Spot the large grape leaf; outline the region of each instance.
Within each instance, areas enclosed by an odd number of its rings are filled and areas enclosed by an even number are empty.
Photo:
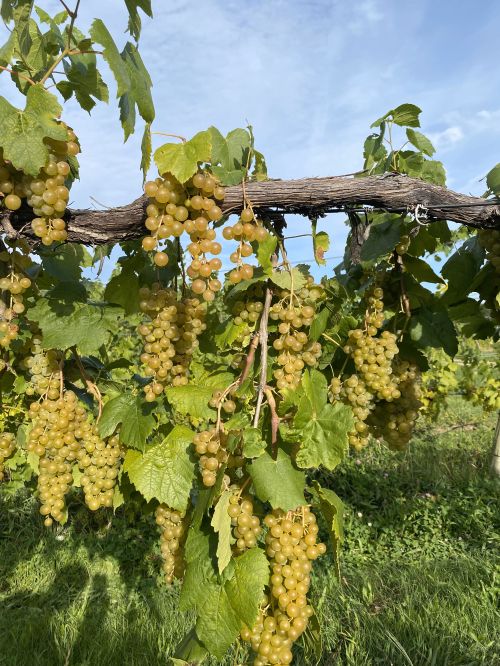
[[[112,277],[107,284],[104,293],[104,299],[108,302],[118,304],[124,309],[126,314],[134,313],[139,311],[139,297],[138,293],[139,287],[139,279],[132,265],[123,264],[121,272]]]
[[[198,167],[198,163],[209,162],[211,155],[211,133],[208,130],[197,133],[194,137],[188,141],[179,143],[167,143],[157,149],[154,154],[154,160],[161,174],[168,172],[177,178],[181,183],[185,183],[192,176],[196,173]]]
[[[227,581],[225,586],[233,608],[240,621],[251,627],[256,620],[258,609],[263,597],[264,589],[269,579],[269,565],[263,549],[256,547],[248,550],[243,554],[234,559],[234,575]]]
[[[305,478],[304,473],[295,469],[289,456],[281,447],[278,451],[276,460],[267,452],[252,462],[248,467],[257,495],[262,502],[269,501],[273,508],[280,508],[286,511],[294,509],[298,506],[305,504],[304,496]]]
[[[39,298],[34,306],[29,311],[30,320],[36,322],[42,331],[44,348],[48,349],[53,348],[64,350],[76,346],[82,355],[95,355],[101,346],[106,344],[109,338],[109,332],[116,327],[117,313],[116,308],[106,307],[96,304],[81,302],[70,303],[46,298]]]
[[[308,273],[308,266],[300,265],[291,269],[291,271],[285,270],[273,270],[270,275],[270,280],[280,288],[289,290],[293,287],[294,290],[298,290],[305,286]]]
[[[417,312],[412,314],[409,326],[409,330],[410,336],[416,347],[423,349],[429,347],[438,348],[442,348],[449,356],[454,357],[458,350],[457,332],[445,308],[438,308],[432,309],[425,307],[421,307]]]
[[[131,89],[131,82],[128,68],[117,47],[110,33],[101,19],[95,19],[92,24],[90,30],[90,35],[95,42],[103,46],[103,56],[110,68],[113,74],[117,84],[117,97],[121,97]]]
[[[152,82],[149,74],[136,47],[128,42],[122,51],[121,56],[127,69],[130,82],[130,86],[124,93],[121,98],[119,103],[120,111],[120,117],[125,135],[125,140],[133,133],[135,126],[135,109],[137,108],[142,118],[149,124],[153,122],[155,116],[155,112],[151,92]],[[146,158],[143,153],[143,160]]]
[[[96,56],[93,54],[83,54],[85,55],[72,56],[69,63],[64,62],[64,67],[66,75],[66,79],[58,83],[57,87],[66,101],[74,94],[78,102],[83,109],[90,112],[96,103],[95,100],[103,101],[107,102],[109,98],[108,88],[97,69]]]
[[[229,501],[233,493],[230,491],[224,491],[220,497],[215,508],[211,523],[212,527],[218,536],[218,543],[216,552],[218,564],[219,573],[222,573],[229,563],[232,554],[231,545],[234,541],[231,528],[231,518],[228,513]]]
[[[103,438],[114,433],[120,423],[120,441],[130,447],[143,450],[146,444],[147,439],[152,432],[156,423],[152,413],[154,406],[150,403],[145,403],[143,399],[130,393],[123,393],[108,401],[104,406],[99,424],[99,432]]]
[[[194,465],[190,458],[189,451],[194,433],[184,426],[176,425],[166,438],[160,443],[150,448],[142,454],[132,450],[128,451],[125,459],[123,468],[138,491],[149,501],[153,498],[179,511],[185,511],[187,506],[195,472]]]
[[[186,384],[188,385],[171,387],[166,388],[165,393],[168,401],[176,411],[183,415],[206,420],[214,420],[216,416],[216,411],[209,407],[208,403],[212,396],[214,388],[192,384]]]
[[[435,149],[430,140],[423,134],[415,130],[408,128],[406,132],[407,137],[411,144],[419,150],[429,156],[431,156],[435,153]]]
[[[55,96],[48,92],[40,85],[31,85],[27,91],[25,111],[20,110],[11,105],[5,98],[0,97],[0,145],[3,149],[4,158],[11,161],[13,166],[27,174],[36,176],[40,170],[47,162],[49,154],[48,146],[44,142],[45,137],[63,141],[67,139],[67,130],[55,120],[60,114],[62,109]]]
[[[401,217],[385,215],[379,215],[380,222],[372,223],[369,228],[369,235],[362,247],[360,256],[362,263],[366,265],[374,263],[379,259],[392,252],[394,248],[400,239],[402,221]]]

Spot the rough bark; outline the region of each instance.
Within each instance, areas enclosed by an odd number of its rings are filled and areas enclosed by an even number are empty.
[[[431,222],[444,219],[466,225],[473,228],[500,229],[500,203],[485,205],[485,199],[464,195],[423,181],[398,174],[386,174],[361,178],[343,177],[308,178],[296,180],[275,180],[247,183],[246,188],[248,198],[256,209],[308,215],[319,215],[329,212],[348,212],[355,207],[368,206],[383,210],[415,212],[417,205],[420,218]],[[144,196],[125,206],[100,211],[92,210],[67,210],[66,218],[70,241],[93,245],[134,239],[144,235],[145,208],[148,202]],[[30,210],[26,209],[0,217],[4,232],[11,236],[18,234],[25,237],[32,237],[30,226]],[[222,207],[225,213],[239,212],[243,205],[243,194],[241,186],[226,187],[226,197]]]

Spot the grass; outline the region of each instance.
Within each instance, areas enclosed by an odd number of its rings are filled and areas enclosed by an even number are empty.
[[[375,445],[359,456],[351,458],[336,474],[319,476],[322,483],[331,486],[346,502],[346,542],[343,553],[341,584],[334,578],[332,562],[324,557],[314,577],[312,594],[322,628],[322,645],[318,660],[299,647],[294,664],[308,666],[317,662],[323,666],[493,666],[500,665],[498,594],[500,590],[499,563],[499,485],[488,476],[489,452],[495,419],[456,399],[436,424],[423,424],[407,454],[396,454]],[[35,501],[22,494],[0,501],[0,664],[8,666],[153,666],[169,664],[173,649],[193,620],[177,611],[177,591],[161,584],[156,534],[150,517],[116,516],[110,524],[89,515],[76,506],[69,526],[50,533],[41,526]],[[227,666],[244,663],[244,651],[234,650],[223,663]],[[474,430],[457,426],[474,422]]]

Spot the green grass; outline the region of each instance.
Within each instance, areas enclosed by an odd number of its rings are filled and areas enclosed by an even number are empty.
[[[326,558],[318,563],[312,594],[322,628],[322,647],[319,662],[323,666],[432,666],[500,665],[498,596],[500,591],[499,560],[499,485],[488,476],[489,452],[495,419],[455,399],[437,424],[423,424],[409,451],[401,456],[375,445],[358,457],[353,457],[334,475],[317,474],[322,483],[331,486],[346,502],[346,542],[343,551],[341,584],[334,578],[332,561]],[[156,533],[150,517],[139,520],[120,515],[111,520],[89,516],[76,504],[70,525],[51,533],[41,526],[35,501],[22,494],[0,502],[0,664],[8,666],[154,666],[169,663],[169,655],[193,620],[177,611],[177,591],[161,584]],[[317,663],[310,653],[298,647],[295,663],[306,666]],[[223,663],[228,666],[244,663],[244,650],[234,650]],[[474,422],[474,430],[454,426]]]

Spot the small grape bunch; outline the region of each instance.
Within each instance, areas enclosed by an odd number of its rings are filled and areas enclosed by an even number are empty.
[[[250,498],[246,497],[240,497],[240,492],[238,491],[230,497],[228,509],[228,513],[231,518],[231,524],[233,527],[233,536],[235,539],[235,553],[240,554],[246,550],[257,545],[257,540],[261,533],[261,527],[259,518],[253,512],[254,507]]]
[[[409,236],[407,235],[402,235],[398,244],[396,245],[395,250],[398,255],[403,255],[407,253],[410,245],[411,240]]]
[[[3,481],[5,477],[4,467],[4,463],[14,452],[16,447],[15,434],[8,432],[2,432],[0,435],[0,481]]]
[[[0,279],[0,290],[8,294],[5,299],[0,299],[0,347],[8,348],[13,340],[17,337],[19,329],[19,325],[15,323],[15,319],[25,311],[23,295],[26,290],[30,288],[31,284],[31,280],[27,277],[20,274],[12,270],[9,275]]]
[[[85,429],[81,448],[77,456],[79,466],[82,472],[81,483],[83,489],[86,504],[90,510],[95,511],[102,507],[113,507],[114,490],[116,485],[121,461],[123,457],[123,452],[118,435],[114,435],[107,440],[103,440],[99,435],[95,424],[87,424],[91,426]]]
[[[268,238],[269,233],[260,221],[257,220],[251,207],[247,207],[242,210],[239,221],[232,225],[225,226],[222,233],[225,240],[238,240],[237,249],[230,256],[230,261],[237,266],[229,274],[229,281],[233,284],[237,284],[241,281],[251,279],[253,276],[254,267],[250,264],[244,263],[243,259],[250,257],[253,253],[253,249],[250,243],[254,241],[259,243],[264,241]]]
[[[161,528],[160,545],[161,553],[163,561],[163,570],[167,584],[172,584],[174,578],[181,579],[184,573],[185,566],[183,554],[183,547],[187,534],[183,520],[184,514],[176,510],[170,508],[164,504],[160,504],[155,511],[155,517],[157,525]]]
[[[497,274],[500,274],[500,230],[480,230],[478,233],[478,242],[486,251],[486,258],[493,266]]]
[[[207,487],[211,487],[215,485],[219,468],[227,462],[229,456],[225,448],[227,437],[225,433],[219,429],[212,428],[208,430],[195,434],[193,441],[196,453],[200,458],[200,464],[203,484]]]
[[[172,370],[173,377],[172,384],[174,386],[184,385],[188,383],[189,369],[192,357],[199,344],[198,338],[206,328],[205,317],[206,319],[206,305],[197,298],[185,297],[177,305],[178,314],[177,321],[181,334],[174,342],[175,350],[174,363]]]
[[[28,370],[30,377],[30,381],[25,390],[26,395],[31,396],[36,395],[48,397],[50,399],[57,399],[59,396],[59,365],[61,358],[61,353],[56,350],[44,350],[42,346],[42,339],[40,335],[34,335],[31,340],[29,350],[31,354],[23,359],[22,366]]]
[[[296,510],[286,513],[277,509],[266,516],[264,522],[269,529],[266,539],[266,553],[271,566],[271,574],[269,583],[270,595],[265,598],[256,622],[252,628],[244,626],[241,631],[241,636],[244,641],[249,642],[256,655],[253,666],[266,666],[270,664],[290,664],[293,658],[292,651],[293,644],[306,630],[309,619],[313,614],[313,608],[308,604],[307,595],[311,581],[312,561],[326,552],[326,546],[322,543],[317,543],[318,528],[315,517],[308,507],[300,507]]]
[[[259,301],[249,300],[244,301],[236,301],[232,307],[233,321],[234,325],[243,327],[234,341],[238,343],[243,344],[246,338],[254,331],[259,320],[263,309],[263,303]]]
[[[346,378],[343,383],[338,377],[333,377],[329,387],[330,397],[333,402],[339,400],[351,406],[354,417],[354,429],[348,433],[348,438],[350,446],[359,451],[367,445],[369,440],[368,435],[369,429],[366,420],[374,406],[374,396],[367,388],[365,382],[358,375],[354,374]]]

